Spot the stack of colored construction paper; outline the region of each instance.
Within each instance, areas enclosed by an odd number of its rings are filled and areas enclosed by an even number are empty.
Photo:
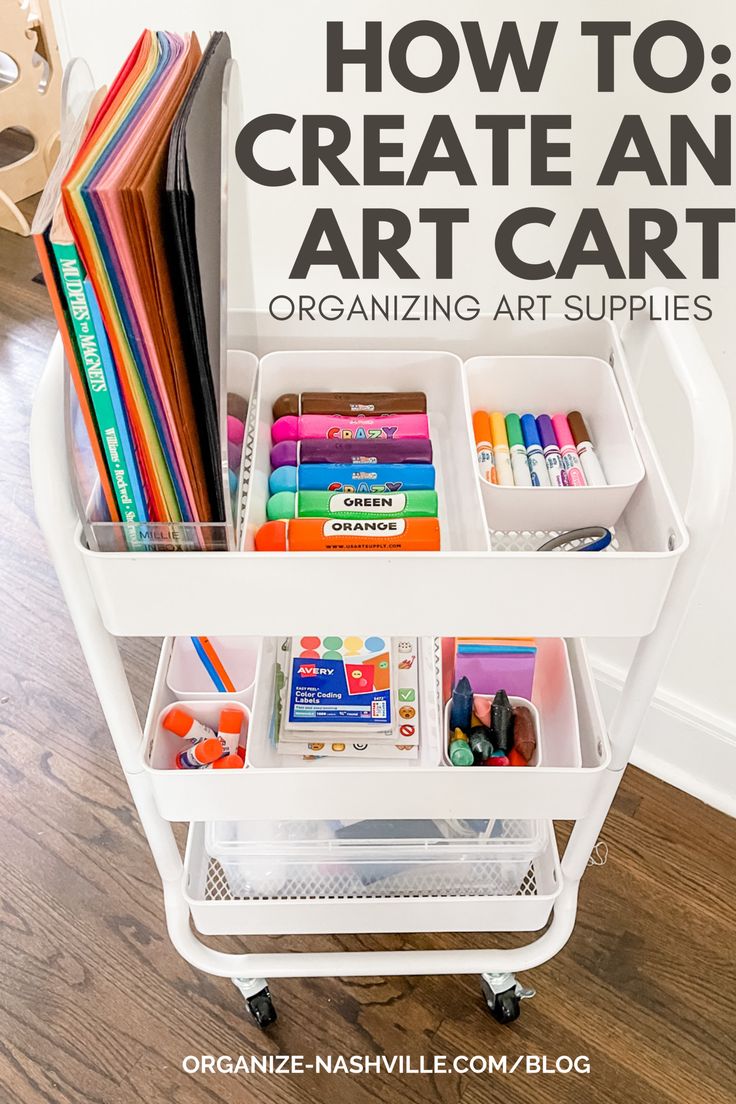
[[[219,108],[229,45],[226,34],[213,35],[203,55],[195,35],[143,32],[106,94],[93,100],[60,152],[61,171],[53,174],[34,235],[91,441],[110,520],[122,522],[129,548],[148,547],[142,523],[170,523],[177,547],[213,547],[211,523],[223,526],[215,546],[225,539],[227,453],[224,438],[224,385],[220,370],[219,320],[207,306],[219,301],[219,265],[212,255],[212,241],[219,255],[219,188],[208,187],[201,165],[213,166],[219,183],[221,121],[211,113]],[[199,264],[198,252],[206,237],[207,264]]]

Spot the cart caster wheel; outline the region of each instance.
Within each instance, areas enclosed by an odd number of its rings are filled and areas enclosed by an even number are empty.
[[[514,988],[503,993],[497,994],[492,994],[491,999],[487,998],[487,1002],[490,1013],[496,1021],[502,1024],[507,1024],[512,1022],[519,1018],[520,1014],[520,1000],[516,993]]]
[[[258,1027],[263,1031],[277,1021],[277,1013],[273,1004],[268,986],[251,996],[246,998],[246,1005],[249,1012]]]
[[[510,1024],[519,1018],[521,1000],[534,995],[534,990],[525,988],[518,983],[512,974],[497,975],[485,974],[481,976],[481,989],[489,1011],[495,1020],[502,1024]]]

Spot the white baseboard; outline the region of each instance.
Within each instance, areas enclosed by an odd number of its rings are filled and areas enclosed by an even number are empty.
[[[653,699],[631,759],[636,766],[731,816],[736,817],[736,726],[718,716],[695,708],[691,702],[661,690]],[[605,718],[609,721],[617,704],[624,683],[624,671],[595,659],[593,669]]]

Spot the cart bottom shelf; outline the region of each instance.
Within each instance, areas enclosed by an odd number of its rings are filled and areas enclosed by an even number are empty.
[[[206,850],[204,824],[191,825],[185,861],[184,892],[196,928],[203,935],[386,933],[411,932],[473,931],[538,932],[548,922],[555,901],[563,886],[552,822],[542,822],[543,844],[536,854],[491,857],[467,856],[435,862],[405,860],[387,855],[376,878],[373,865],[359,876],[348,861],[305,864],[298,877],[283,878],[283,865],[260,866],[258,881],[241,867],[211,857]]]

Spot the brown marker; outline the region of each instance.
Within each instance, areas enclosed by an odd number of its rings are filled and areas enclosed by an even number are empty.
[[[319,414],[352,416],[409,413],[427,414],[426,394],[419,392],[356,392],[350,393],[304,392],[300,395],[296,394],[286,394],[281,396],[274,402],[272,410],[274,421],[286,415],[297,416],[301,414]]]

